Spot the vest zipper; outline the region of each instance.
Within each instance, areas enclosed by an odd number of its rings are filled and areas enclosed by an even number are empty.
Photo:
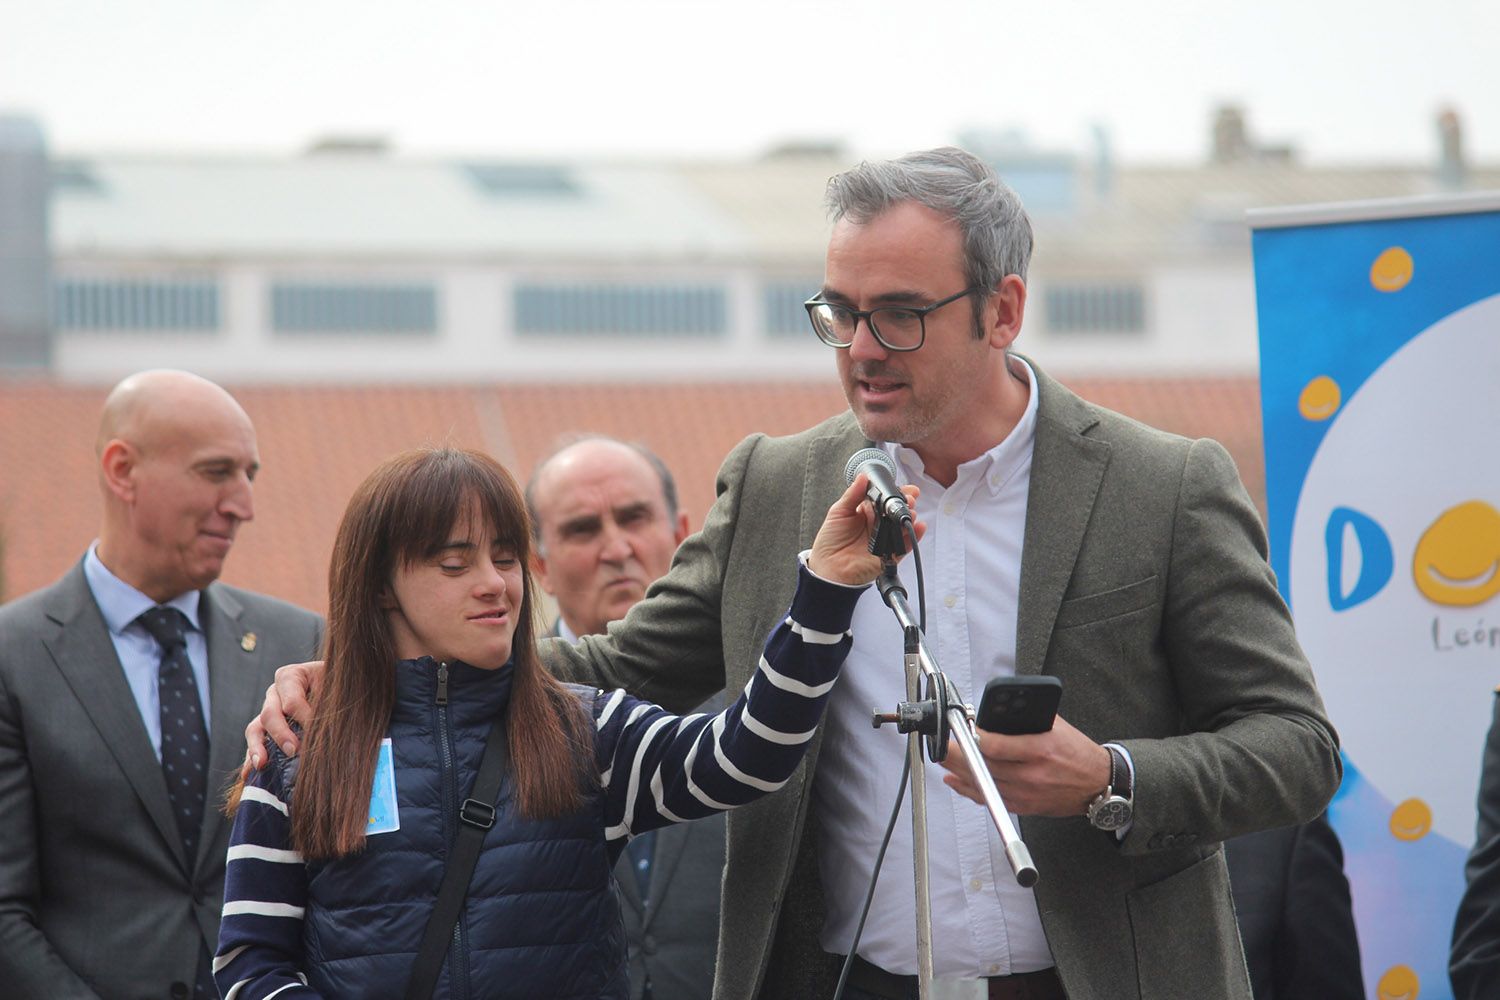
[[[446,662],[440,662],[438,666],[435,711],[443,793],[442,798],[443,827],[447,843],[452,844],[456,836],[458,821],[458,796],[456,771],[448,715],[448,687],[449,671]],[[462,909],[455,924],[448,959],[450,993],[454,1000],[467,1000],[469,992],[465,913]]]

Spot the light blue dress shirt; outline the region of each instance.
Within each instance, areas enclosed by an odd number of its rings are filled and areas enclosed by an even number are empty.
[[[90,546],[84,561],[85,577],[108,628],[114,647],[156,755],[160,759],[161,745],[158,677],[163,649],[136,618],[157,603],[113,574],[96,556],[97,541]],[[186,645],[202,705],[205,728],[211,721],[206,639],[199,618],[200,591],[189,591],[165,603],[182,611],[189,623]]]

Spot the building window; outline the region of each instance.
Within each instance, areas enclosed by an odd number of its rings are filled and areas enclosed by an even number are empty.
[[[279,333],[431,333],[437,330],[437,292],[433,286],[418,284],[337,283],[314,283],[282,280],[274,283],[271,290],[272,328]]]
[[[727,297],[723,288],[712,285],[673,285],[522,283],[514,291],[515,329],[521,334],[548,335],[648,335],[707,336],[723,335],[727,329]]]
[[[54,284],[54,320],[57,328],[76,330],[209,331],[218,329],[220,322],[220,294],[217,280],[212,278],[70,278],[58,279]]]
[[[762,307],[764,328],[771,337],[792,339],[805,336],[811,344],[815,339],[804,304],[806,300],[816,294],[821,286],[821,277],[811,277],[805,280],[789,280],[769,282],[762,286]]]
[[[1145,297],[1141,287],[1134,283],[1117,282],[1113,283],[1082,283],[1048,284],[1045,289],[1044,300],[1047,326],[1050,331],[1062,333],[1085,332],[1142,332],[1145,328]]]

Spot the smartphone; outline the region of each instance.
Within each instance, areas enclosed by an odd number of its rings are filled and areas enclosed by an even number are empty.
[[[1009,735],[1021,735],[1041,733],[1051,730],[1060,700],[1062,682],[1058,677],[1043,675],[995,677],[986,684],[974,723],[979,729]]]

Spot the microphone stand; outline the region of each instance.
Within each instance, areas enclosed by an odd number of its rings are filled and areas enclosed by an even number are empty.
[[[1019,885],[1026,888],[1035,884],[1039,875],[981,756],[973,730],[972,709],[964,704],[957,689],[940,670],[907,603],[906,592],[897,575],[894,556],[904,550],[900,528],[881,518],[871,542],[871,551],[884,559],[884,570],[875,585],[902,627],[907,701],[899,703],[894,714],[873,711],[874,728],[890,723],[908,735],[908,757],[910,761],[919,997],[928,1000],[931,996],[933,972],[931,905],[928,883],[928,847],[923,740],[925,736],[927,758],[936,763],[946,758],[949,736],[957,741],[1001,839],[1006,858]],[[925,689],[925,699],[919,700],[919,688]]]

